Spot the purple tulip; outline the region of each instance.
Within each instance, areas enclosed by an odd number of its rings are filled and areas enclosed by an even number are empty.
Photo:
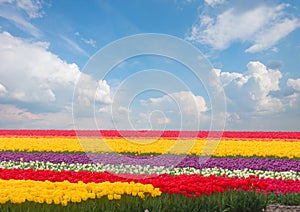
[[[199,169],[206,168],[212,168],[216,167],[233,170],[234,169],[244,169],[246,168],[255,170],[278,171],[288,171],[292,170],[300,173],[300,160],[282,159],[258,158],[206,158],[194,156],[176,156],[172,155],[150,156],[137,156],[117,154],[95,154],[75,153],[77,154],[51,153],[48,152],[42,153],[7,152],[0,152],[0,161],[19,161],[22,157],[24,162],[35,161],[39,161],[57,163],[65,162],[66,163],[83,163],[81,164],[98,163],[118,165],[122,164],[127,165],[140,165],[161,166],[190,167]]]

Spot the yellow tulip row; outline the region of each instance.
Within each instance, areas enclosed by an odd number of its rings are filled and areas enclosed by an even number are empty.
[[[263,139],[247,140],[225,139],[218,141],[211,140],[207,141],[203,139],[193,140],[180,140],[160,139],[156,140],[144,139],[134,139],[128,140],[120,138],[107,138],[103,139],[87,138],[80,138],[44,137],[20,137],[16,138],[0,137],[0,151],[25,151],[30,152],[34,151],[41,152],[47,151],[58,152],[108,152],[129,153],[144,154],[142,153],[173,154],[185,154],[202,155],[225,156],[256,156],[267,157],[272,156],[277,157],[300,158],[300,140],[295,141],[267,140]]]
[[[102,197],[106,195],[109,200],[116,199],[120,199],[122,195],[127,194],[125,195],[139,196],[140,198],[144,198],[146,193],[154,197],[162,195],[158,188],[154,188],[152,184],[145,184],[130,182],[131,183],[123,182],[118,182],[112,183],[108,182],[100,183],[85,183],[81,182],[77,183],[71,183],[67,181],[61,182],[40,181],[28,180],[0,180],[0,204],[3,204],[9,201],[13,203],[23,203],[26,201],[30,201],[38,203],[59,204],[66,206],[70,202],[79,202]]]

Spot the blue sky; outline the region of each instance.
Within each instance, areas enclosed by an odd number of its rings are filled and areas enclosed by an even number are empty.
[[[200,129],[300,131],[300,3],[296,1],[271,1],[207,0],[199,1],[195,0],[113,1],[95,0],[85,1],[0,0],[0,128],[22,129],[26,128],[59,129],[86,128],[121,129]],[[126,59],[111,69],[105,77],[99,77],[99,67],[108,61],[102,61],[99,55],[102,50],[117,40],[143,33],[155,33],[177,37],[188,46],[196,47],[203,55],[205,68],[202,74],[204,78],[196,78],[189,68],[174,59],[159,55],[142,55]],[[167,49],[188,55],[183,48],[177,48],[160,43],[157,48],[163,50]],[[129,43],[125,48],[116,50],[116,56],[133,48]],[[156,43],[141,43],[139,48],[155,48]],[[100,66],[89,66],[93,61],[98,59]],[[226,108],[221,107],[225,103]],[[93,70],[88,72],[89,67]]]

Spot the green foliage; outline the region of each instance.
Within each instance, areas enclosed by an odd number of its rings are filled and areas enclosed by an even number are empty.
[[[143,200],[137,197],[129,196],[122,196],[121,200],[108,200],[106,196],[100,199],[89,200],[79,203],[70,203],[68,206],[40,204],[31,202],[27,202],[22,204],[17,204],[7,203],[0,206],[0,211],[20,212],[31,211],[43,211],[47,212],[54,211],[74,211],[79,212],[92,211],[102,212],[125,211],[138,211],[143,212],[147,209],[149,212],[156,211],[168,212],[170,211],[174,212],[176,211],[181,212],[190,211],[188,212],[199,211],[235,212],[242,211],[262,211],[262,209],[266,208],[267,204],[276,203],[291,205],[300,205],[300,194],[275,195],[271,193],[268,196],[264,194],[258,194],[254,192],[230,191],[231,192],[215,193],[209,196],[203,195],[196,198],[191,198],[178,194],[163,194],[162,196],[153,198],[148,196]]]

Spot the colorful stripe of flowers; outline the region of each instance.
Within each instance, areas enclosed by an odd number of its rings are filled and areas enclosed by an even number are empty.
[[[216,140],[220,132],[143,131],[96,131],[20,130],[16,131],[0,130],[0,204],[16,204],[29,202],[67,206],[72,203],[81,203],[90,200],[118,200],[124,197],[131,196],[145,200],[151,198],[155,200],[161,198],[168,198],[164,195],[192,198],[210,197],[214,194],[226,194],[230,192],[251,192],[279,197],[293,195],[299,195],[300,189],[300,133],[296,132],[287,133],[279,132],[224,132],[220,141]],[[214,142],[218,144],[210,157],[203,153],[208,142]]]
[[[178,175],[187,174],[185,175],[196,174],[206,176],[226,176],[231,178],[240,177],[246,178],[252,176],[256,176],[260,178],[285,179],[300,180],[300,172],[288,171],[279,172],[273,171],[253,170],[245,168],[241,170],[235,169],[234,170],[218,168],[218,167],[213,168],[209,168],[197,169],[191,167],[179,168],[159,166],[155,166],[127,165],[120,164],[122,165],[98,164],[78,164],[80,163],[72,164],[62,163],[40,162],[36,161],[26,162],[3,161],[0,163],[0,167],[5,171],[5,169],[26,169],[43,170],[60,171],[64,170],[76,172],[84,171],[93,172],[108,172],[116,174],[125,174],[123,173],[135,174],[162,175],[160,174]],[[2,170],[0,168],[0,175]]]
[[[0,151],[15,151],[38,152],[92,152],[96,153],[109,152],[125,153],[146,154],[173,154],[178,155],[187,153],[191,155],[202,155],[205,145],[210,142],[216,142],[214,141],[207,141],[203,139],[191,140],[173,140],[169,139],[147,140],[138,139],[129,141],[123,138],[97,139],[88,138],[80,139],[75,138],[35,137],[18,137],[6,138],[0,137]],[[231,156],[251,157],[255,156],[257,157],[300,158],[300,143],[298,140],[286,141],[275,140],[270,142],[259,140],[223,140],[217,141],[218,145],[212,156],[222,157]],[[193,147],[188,152],[184,147]]]
[[[227,190],[243,190],[245,191],[254,190],[258,192],[275,192],[284,194],[287,193],[296,193],[300,192],[300,181],[297,179],[293,180],[273,179],[268,179],[270,178],[263,179],[253,176],[246,178],[237,178],[219,177],[212,175],[208,177],[196,174],[186,175],[185,174],[172,176],[166,174],[149,176],[145,175],[135,180],[132,174],[125,174],[117,175],[110,173],[73,172],[67,171],[58,172],[46,170],[34,170],[30,169],[26,170],[16,169],[12,170],[6,169],[6,177],[1,176],[1,178],[6,178],[16,180],[32,180],[39,181],[62,182],[67,180],[72,183],[77,183],[81,181],[84,183],[89,183],[91,182],[100,183],[108,181],[111,182],[134,182],[144,184],[150,184],[159,189],[154,190],[160,194],[158,191],[170,193],[181,193],[188,196],[187,194],[192,195],[205,194],[209,195],[216,192],[223,192]]]
[[[72,164],[70,163],[89,164],[100,163],[100,164],[123,165],[159,166],[164,166],[168,167],[173,165],[175,167],[182,168],[189,167],[197,169],[209,168],[213,168],[217,167],[230,170],[239,169],[246,169],[270,171],[274,171],[278,172],[289,171],[300,172],[300,160],[290,159],[262,158],[230,158],[226,157],[216,158],[205,158],[194,156],[163,155],[158,157],[156,156],[135,156],[123,154],[124,155],[114,154],[94,154],[76,153],[72,154],[62,153],[41,152],[37,153],[13,152],[0,152],[0,161],[17,161],[30,162],[34,161],[56,163],[63,163]]]
[[[172,138],[176,139],[181,138],[208,138],[206,137],[215,138],[226,138],[241,139],[245,138],[250,139],[282,139],[280,140],[289,139],[300,139],[300,132],[244,132],[246,131],[239,132],[229,131],[221,132],[201,131],[197,132],[193,131],[157,131],[153,130],[149,131],[144,130],[140,131],[122,130],[75,130],[13,130],[0,130],[0,136],[3,137],[75,137],[79,136],[84,137],[122,138]]]
[[[108,182],[96,183],[82,183],[84,182],[71,183],[67,181],[59,182],[42,181],[32,180],[0,180],[0,203],[3,204],[9,201],[13,203],[23,203],[26,201],[30,201],[38,203],[59,204],[66,206],[70,202],[79,202],[102,197],[106,195],[109,200],[116,199],[121,199],[121,195],[127,195],[138,196],[141,198],[145,198],[145,194],[155,197],[160,195],[161,193],[159,189],[155,188],[150,184],[143,185],[145,184],[130,182],[116,182],[112,183]]]

